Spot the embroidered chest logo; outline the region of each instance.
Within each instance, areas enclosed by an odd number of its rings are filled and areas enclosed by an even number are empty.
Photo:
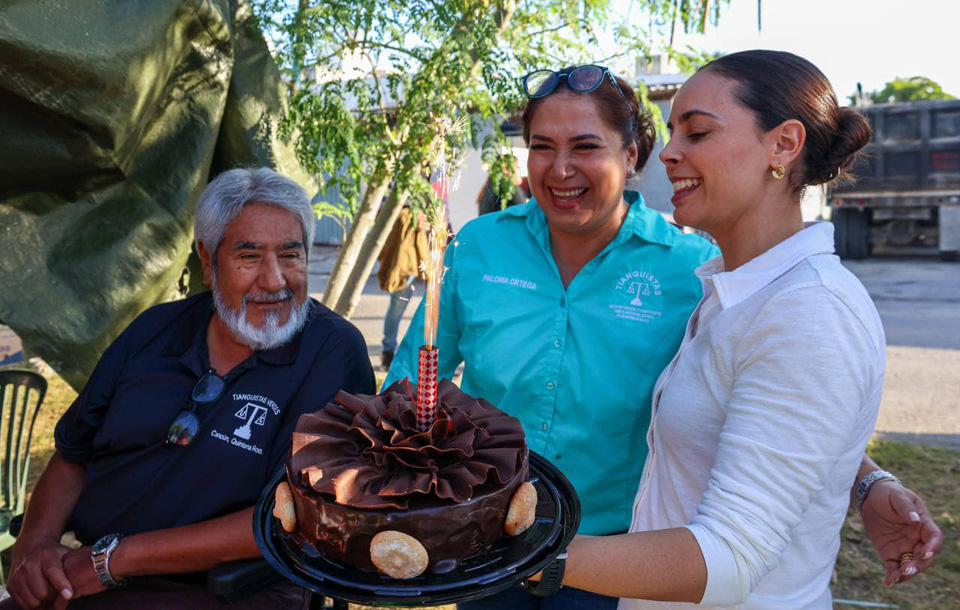
[[[255,436],[256,429],[265,426],[270,415],[276,416],[280,414],[280,409],[276,402],[262,395],[242,394],[235,393],[230,396],[240,407],[234,412],[234,417],[242,421],[232,432],[232,436],[213,429],[210,435],[235,447],[261,455],[263,454],[263,447],[249,441]]]
[[[266,422],[267,408],[248,401],[244,406],[235,413],[235,417],[245,421],[245,423],[233,431],[234,435],[247,440],[251,439],[251,425],[263,426]]]
[[[648,271],[638,270],[631,270],[619,277],[615,285],[615,292],[620,298],[619,302],[610,303],[609,307],[617,319],[648,323],[662,316],[662,307],[661,303],[662,289],[659,279]]]

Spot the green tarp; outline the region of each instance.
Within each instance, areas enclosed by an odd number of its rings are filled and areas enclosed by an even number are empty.
[[[82,387],[103,350],[141,310],[197,288],[197,272],[190,283],[183,272],[190,256],[195,201],[210,178],[226,168],[268,165],[314,189],[293,158],[292,148],[278,139],[277,120],[283,111],[283,83],[246,2],[222,0],[35,0],[0,4],[0,319],[18,333],[29,350],[43,358],[76,388]]]

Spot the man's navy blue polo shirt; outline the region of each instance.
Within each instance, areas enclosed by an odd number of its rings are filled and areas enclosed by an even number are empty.
[[[213,312],[211,293],[204,293],[185,300],[156,306],[141,314],[106,351],[82,392],[57,424],[55,435],[57,450],[66,461],[86,465],[86,479],[69,523],[82,543],[90,544],[112,531],[126,535],[195,523],[250,507],[289,453],[291,434],[300,415],[321,409],[341,389],[351,393],[375,394],[375,381],[362,334],[351,324],[313,299],[306,326],[291,342],[279,348],[257,352],[226,375],[226,388],[217,402],[195,408],[201,426],[199,435],[188,447],[165,446],[166,431],[176,414],[187,404],[191,390],[209,367],[206,331]]]

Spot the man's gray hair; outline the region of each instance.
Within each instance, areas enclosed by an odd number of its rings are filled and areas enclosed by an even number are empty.
[[[303,188],[292,180],[269,168],[233,169],[222,173],[209,183],[198,201],[195,219],[195,246],[201,241],[210,252],[215,263],[216,252],[223,238],[227,225],[240,214],[244,206],[251,203],[265,203],[287,210],[300,218],[303,230],[304,248],[308,254],[313,239],[315,228],[315,214],[309,197]]]

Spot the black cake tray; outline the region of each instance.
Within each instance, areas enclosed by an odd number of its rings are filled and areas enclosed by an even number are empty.
[[[535,523],[521,535],[513,537],[505,536],[486,551],[462,560],[455,570],[442,574],[426,573],[410,580],[399,580],[337,562],[322,555],[299,537],[285,532],[273,515],[275,488],[287,474],[281,469],[261,494],[254,512],[254,532],[257,543],[268,563],[285,578],[324,596],[361,604],[387,606],[415,606],[448,604],[488,596],[518,584],[542,569],[566,548],[576,533],[580,520],[580,504],[575,490],[563,474],[545,458],[531,451],[529,455],[530,480],[538,491],[538,502]]]

